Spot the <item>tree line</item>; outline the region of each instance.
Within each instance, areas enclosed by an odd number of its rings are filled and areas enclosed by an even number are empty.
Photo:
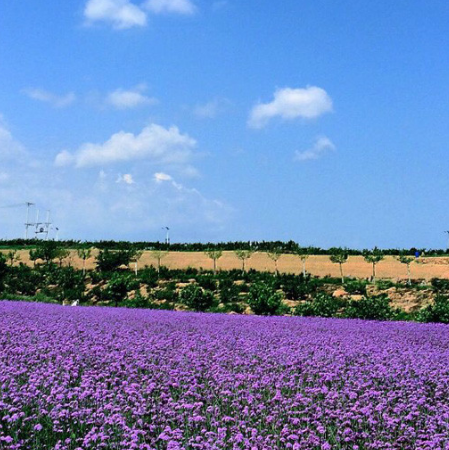
[[[292,240],[284,242],[282,241],[246,241],[194,243],[172,243],[168,244],[163,242],[139,241],[134,242],[128,241],[101,240],[96,241],[65,240],[57,242],[59,246],[68,249],[88,248],[91,247],[102,250],[106,249],[113,250],[159,250],[182,251],[197,251],[219,250],[224,251],[247,250],[262,252],[280,251],[283,254],[294,253],[300,249],[304,252],[310,255],[328,255],[340,249],[340,247],[323,248],[315,246],[304,246]],[[412,247],[408,249],[397,249],[399,248],[382,249],[383,254],[396,256],[403,254],[414,256],[416,252],[430,256],[440,256],[449,255],[448,249],[429,249]],[[22,249],[39,247],[42,241],[37,239],[14,239],[6,240],[0,240],[0,248],[9,249]],[[362,255],[368,249],[355,249],[345,248],[345,251],[351,256]]]

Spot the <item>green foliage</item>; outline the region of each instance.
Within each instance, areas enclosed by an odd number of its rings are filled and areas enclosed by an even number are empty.
[[[331,253],[329,257],[332,263],[341,264],[339,265],[346,263],[348,259],[349,255],[349,253],[347,249],[339,248],[334,248]]]
[[[433,304],[429,305],[418,312],[417,319],[422,322],[438,322],[442,323],[449,324],[449,296],[438,293]]]
[[[280,309],[282,304],[282,295],[271,286],[265,283],[259,283],[254,283],[250,288],[247,298],[247,303],[255,314],[260,315],[273,315],[281,313]]]
[[[201,274],[196,277],[197,282],[203,289],[208,290],[215,291],[217,288],[217,280],[213,274],[211,273],[207,273],[209,274]]]
[[[367,282],[364,280],[352,278],[346,280],[343,286],[345,291],[350,294],[365,295],[366,295],[366,290]]]
[[[397,310],[393,309],[390,304],[390,299],[384,294],[380,295],[371,297],[365,297],[361,300],[357,301],[354,300],[349,302],[348,306],[344,309],[344,317],[351,318],[356,318],[368,320],[391,320],[396,318]]]
[[[51,241],[39,241],[38,247],[37,246],[33,255],[32,255],[30,251],[30,259],[32,256],[38,259],[43,260],[47,265],[57,258],[61,251],[61,246],[55,241],[49,240]]]
[[[434,290],[438,292],[445,292],[449,291],[449,279],[432,278],[431,281],[431,285]]]
[[[119,303],[127,299],[127,295],[130,290],[130,281],[132,281],[130,274],[123,274],[116,272],[112,274],[106,287],[104,294],[106,298],[114,302],[115,306],[118,306]]]
[[[298,305],[294,311],[294,315],[305,316],[332,317],[336,317],[338,312],[342,307],[345,303],[345,301],[323,292],[316,294],[312,301],[307,301]]]
[[[221,280],[219,284],[219,295],[221,303],[231,303],[239,301],[239,294],[240,290],[233,280],[229,278],[224,278],[226,279]]]
[[[187,306],[190,309],[197,311],[206,311],[215,305],[216,303],[215,299],[212,292],[207,290],[203,290],[199,285],[195,284],[190,284],[182,289],[179,296],[180,302]]]
[[[375,283],[378,289],[383,290],[389,289],[397,286],[393,281],[385,279],[380,279],[382,280],[377,280],[376,283]]]
[[[278,286],[282,289],[285,295],[285,298],[292,300],[297,300],[306,299],[310,295],[316,292],[317,284],[313,278],[309,274],[303,275],[302,273],[299,275],[283,274],[279,276],[278,282]]]
[[[135,253],[133,250],[125,250],[113,251],[106,249],[101,251],[100,251],[96,258],[96,262],[97,270],[101,272],[109,272],[117,270],[122,264],[128,266]]]
[[[158,280],[159,276],[157,271],[153,266],[149,267],[147,265],[144,269],[140,270],[138,275],[141,283],[146,284],[149,288],[153,288],[157,286],[158,284]]]
[[[165,300],[169,302],[174,302],[178,299],[178,295],[174,287],[170,286],[165,286],[165,287],[161,289],[155,290],[153,292],[154,299],[159,300]]]

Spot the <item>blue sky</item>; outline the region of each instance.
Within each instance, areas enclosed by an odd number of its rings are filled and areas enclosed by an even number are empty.
[[[449,161],[447,154],[449,139],[449,2],[441,0],[380,0],[375,2],[318,0],[286,0],[282,2],[177,0],[93,0],[54,2],[19,1],[0,4],[0,207],[34,201],[42,217],[48,208],[62,238],[99,239],[164,240],[164,226],[170,226],[172,241],[294,240],[304,245],[368,247],[442,247],[447,244],[443,231],[449,227]],[[26,207],[0,208],[2,237],[22,237]]]

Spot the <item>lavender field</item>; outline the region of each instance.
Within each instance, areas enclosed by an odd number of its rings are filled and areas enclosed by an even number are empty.
[[[0,449],[148,449],[324,449],[449,449],[449,327],[444,325],[368,322],[352,320],[235,316],[110,308],[77,308],[13,302],[0,302]]]

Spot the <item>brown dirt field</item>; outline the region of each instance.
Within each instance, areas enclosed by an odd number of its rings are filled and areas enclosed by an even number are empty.
[[[427,281],[433,278],[449,278],[449,257],[428,257],[412,262],[411,267],[411,275],[413,279],[422,279]],[[213,269],[213,261],[202,252],[170,252],[162,261],[162,265],[175,269],[181,269],[189,267],[208,269]],[[306,270],[313,275],[322,276],[329,275],[339,277],[339,264],[333,264],[326,255],[309,256],[306,262]],[[388,256],[376,265],[377,278],[395,279],[405,279],[407,275],[406,265],[399,263],[393,256]],[[364,278],[371,278],[372,270],[371,265],[365,262],[362,256],[350,256],[347,262],[343,265],[344,275],[353,277]],[[252,255],[250,259],[246,261],[246,268],[251,269],[275,272],[275,263],[263,252],[257,252]],[[285,254],[281,256],[277,263],[280,272],[299,274],[302,270],[302,264],[297,256]],[[233,251],[226,251],[217,263],[218,270],[240,269],[242,264]],[[152,265],[156,266],[157,260],[152,256],[151,251],[145,251],[138,263],[139,268]],[[63,265],[71,264],[78,268],[82,268],[82,261],[78,258],[76,251],[72,251],[70,257],[64,261]],[[34,264],[29,260],[28,250],[19,251],[21,262],[30,265]],[[86,268],[91,269],[95,267],[95,258],[93,257],[86,261]],[[134,263],[131,263],[131,268],[134,268]],[[94,255],[98,252],[94,251]]]

